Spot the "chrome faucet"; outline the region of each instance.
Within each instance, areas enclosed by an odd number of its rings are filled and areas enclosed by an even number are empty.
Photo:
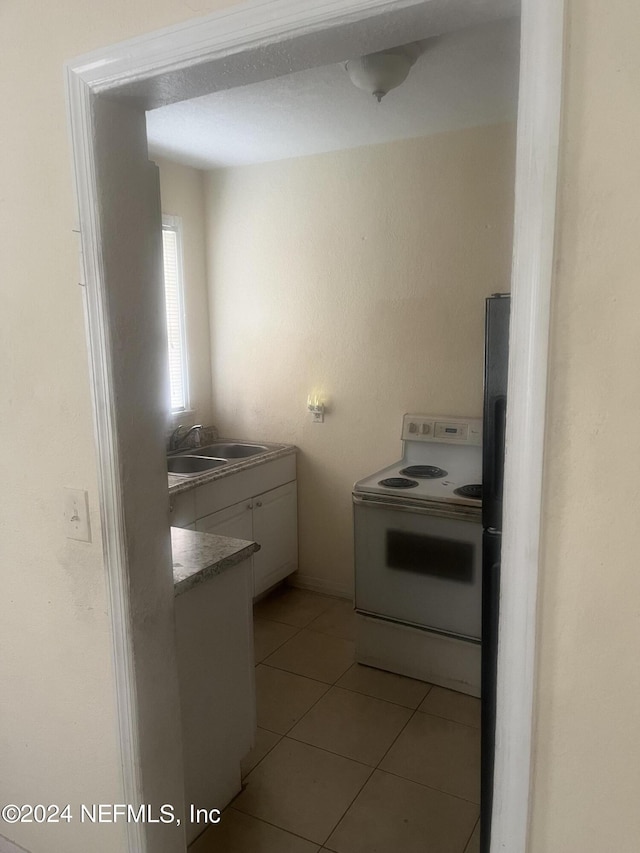
[[[184,425],[180,424],[171,435],[169,441],[169,452],[175,452],[184,443],[191,433],[197,430],[198,434],[195,441],[195,447],[200,447],[200,432],[203,428],[201,424],[191,426],[185,433],[181,435],[181,431]]]

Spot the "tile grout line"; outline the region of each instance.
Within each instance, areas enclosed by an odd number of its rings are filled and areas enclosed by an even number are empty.
[[[411,715],[382,757],[376,765],[368,764],[360,760],[342,754],[321,746],[293,737],[290,733],[297,723],[295,723],[287,733],[283,735],[268,729],[271,733],[279,735],[280,739],[270,750],[274,749],[282,740],[287,739],[311,748],[316,749],[331,755],[357,764],[370,769],[372,773],[377,770],[379,771],[427,789],[461,801],[479,808],[479,803],[456,794],[441,789],[402,775],[400,773],[380,767],[380,765],[398,739],[417,711],[416,709]],[[323,697],[320,697],[315,704]]]
[[[378,767],[373,768],[378,771],[426,789],[468,804],[474,806],[479,809],[480,805],[479,803],[449,792],[403,776],[396,772]]]
[[[237,796],[244,791],[246,784],[246,780],[253,772],[267,757],[286,735],[278,732],[275,732],[263,726],[256,726],[278,736],[278,740],[274,743],[260,759],[251,769],[244,779],[241,776],[241,790]],[[277,620],[262,619],[262,621],[268,622],[272,622],[275,624],[283,624],[296,629],[295,633],[285,640],[275,648],[270,651],[266,656],[259,661],[255,661],[254,668],[257,668],[259,665],[270,666],[264,663],[264,662],[270,655],[274,653],[290,640],[295,638],[304,628],[277,621]],[[261,619],[261,617],[255,615],[255,609],[254,607],[253,618],[254,624],[256,618]],[[317,682],[321,684],[325,682]],[[293,724],[295,727],[296,723]]]
[[[329,833],[329,834],[321,846],[325,848],[331,836],[336,830],[364,789],[372,777],[375,772],[379,768],[379,764],[383,761],[389,751],[393,746],[411,720],[417,712],[417,708],[414,709],[405,709],[408,710],[412,710],[412,712],[394,739],[377,764],[373,767],[370,765],[365,765],[370,767],[370,772],[360,789],[351,801]],[[418,704],[419,706],[429,694],[433,686],[431,684],[425,695]],[[368,695],[366,694],[357,694],[360,695]],[[376,697],[367,697],[370,698],[378,698]],[[349,688],[341,688],[345,690]],[[354,693],[358,691],[350,691]],[[383,702],[387,700],[379,700]],[[396,704],[391,702],[388,704]],[[406,707],[404,706],[396,706],[399,707]],[[340,676],[341,679],[344,676]],[[326,848],[330,850],[332,848]]]
[[[376,696],[373,696],[341,685],[337,682],[334,682],[329,688],[335,688],[357,696],[361,696],[367,699],[371,699],[375,702],[376,701],[385,703],[391,705],[396,708],[400,708],[406,711],[410,711],[412,716],[418,709]],[[339,680],[344,676],[340,676]]]
[[[307,676],[300,676],[296,673],[288,673],[302,678],[306,678],[311,681],[321,684],[327,687],[327,688],[322,695],[318,697],[318,698],[304,713],[300,718],[293,723],[284,735],[282,735],[283,738],[288,736],[293,729],[318,703],[322,699],[323,699],[332,688],[332,687],[336,686],[336,682],[330,683],[319,681],[316,679],[312,679]],[[279,671],[289,672],[290,671],[280,669],[267,664],[263,664]],[[304,741],[299,741],[293,737],[289,739],[294,740],[297,742],[304,743]],[[336,681],[340,679],[346,673],[342,673]],[[345,672],[349,670],[347,669]],[[328,752],[328,750],[324,750]],[[343,757],[347,756],[340,756]]]
[[[327,687],[328,689],[335,688],[352,694],[388,704],[411,712],[412,714],[417,711],[428,716],[434,716],[438,719],[442,719],[450,722],[457,723],[458,721],[443,717],[439,717],[436,715],[428,714],[416,708],[386,699],[376,696],[348,687],[339,684],[340,679],[344,677],[351,667],[351,666],[344,672],[333,682],[322,681],[318,679],[276,666],[273,664],[262,661],[256,666],[262,666],[292,675],[296,677],[308,680]],[[477,728],[464,723],[458,723],[464,725],[470,728]],[[430,689],[434,685],[429,685]],[[264,725],[259,727],[266,728]],[[309,712],[306,710],[305,715]],[[424,698],[428,695],[428,691]],[[312,706],[310,706],[309,711]]]
[[[260,664],[282,672],[286,672],[292,675],[326,685],[330,687],[334,686],[339,679],[347,672],[351,665],[345,670],[333,681],[326,681],[296,672],[292,670],[285,669],[272,663],[267,663],[266,660]],[[294,640],[294,637],[290,638]]]
[[[353,693],[357,695],[361,695],[376,700],[386,702],[395,706],[404,708],[406,710],[411,710],[412,712],[405,725],[409,722],[413,715],[417,710],[417,708],[413,709],[407,707],[394,702],[365,694],[358,691],[352,690],[348,688],[339,686],[337,682],[346,675],[347,672],[357,663],[355,660],[332,682],[326,682],[311,678],[308,676],[303,676],[298,673],[292,672],[273,665],[265,663],[266,657],[260,664],[280,671],[287,672],[295,676],[302,677],[320,684],[328,685],[328,689],[308,708],[305,712],[287,731],[282,737],[288,737],[291,731],[303,720],[306,715],[310,713],[313,708],[321,701],[333,687]],[[429,683],[427,691],[418,704],[418,705],[422,704],[431,691],[433,685]],[[296,637],[299,632],[306,629],[301,627],[298,632],[282,644],[283,645]],[[342,756],[338,753],[334,753],[329,750],[323,750],[329,753],[335,755],[339,757],[347,758],[346,756]],[[300,743],[306,743],[306,742],[290,736],[290,739]],[[316,631],[315,633],[322,634],[326,636],[333,636]],[[371,767],[371,765],[364,764],[364,762],[356,762],[365,765],[363,766]],[[390,747],[395,743],[395,738]],[[312,744],[306,744],[310,746],[315,746]],[[323,614],[318,614],[317,618]],[[372,769],[377,769],[377,764],[376,766]],[[346,641],[349,642],[356,642],[354,641]],[[271,654],[275,653],[276,649]],[[267,658],[271,656],[268,654]],[[278,734],[276,731],[274,734]],[[350,760],[355,760],[353,759],[347,759]],[[315,747],[318,748],[322,747]]]
[[[282,739],[288,739],[295,743],[304,745],[336,757],[341,758],[346,761],[352,762],[368,769],[372,771],[377,769],[374,765],[368,764],[360,760],[349,757],[320,746],[313,744],[307,742],[293,737],[288,734],[282,736]]]
[[[479,816],[467,840],[463,849],[462,853],[468,853],[469,845],[472,839],[475,832],[476,828],[478,828],[480,824],[480,816]]]
[[[368,767],[372,767],[372,771],[378,768],[378,764],[374,765],[370,765],[352,758],[340,754],[316,745],[317,744],[312,744],[294,737],[290,734],[296,726],[304,720],[304,719],[319,702],[328,695],[332,688],[335,688],[339,690],[344,690],[355,695],[364,696],[366,698],[384,702],[388,700],[378,699],[378,697],[374,697],[338,686],[337,682],[351,669],[352,664],[343,674],[339,676],[334,683],[330,685],[329,689],[317,699],[301,717],[291,727],[283,737],[289,737],[291,740],[311,746],[315,748],[322,749],[330,754],[350,760]],[[412,712],[403,726],[388,748],[391,749],[391,748],[404,729],[406,727],[417,711],[417,709],[411,709],[390,701],[386,703],[403,709]],[[431,685],[421,701],[429,695],[432,685]],[[379,761],[382,761],[389,750],[387,750]]]
[[[375,768],[376,769],[380,769],[380,765],[384,760],[399,738],[411,721],[418,712],[418,708],[412,710],[414,711],[407,720],[405,724],[394,739],[379,761]],[[425,696],[422,701],[428,696],[431,691],[431,687]]]
[[[298,628],[295,633],[286,639],[275,648],[270,651],[262,660],[254,662],[257,667],[259,664],[263,663],[266,658],[273,654],[277,651],[290,640],[294,639],[303,629],[302,628]],[[287,624],[285,623],[273,623],[278,625],[283,624]],[[255,636],[255,623],[254,625],[254,638]],[[260,618],[254,616],[254,624],[256,618]],[[288,626],[286,627],[297,627],[295,626]],[[255,658],[255,649],[254,651],[254,660]],[[272,621],[270,620],[261,620],[264,621]]]
[[[382,757],[374,769],[388,774],[420,786],[454,798],[463,802],[469,803],[479,808],[479,804],[458,795],[431,786],[406,777],[398,773],[391,771],[380,766],[388,754],[416,714],[424,714],[427,716],[433,716],[420,711],[416,708],[403,727]],[[430,689],[424,698],[427,698],[433,686],[432,684]],[[447,720],[447,722],[457,722],[455,721]],[[446,719],[444,718],[435,718],[438,719]],[[474,728],[468,726],[466,728]]]
[[[302,717],[291,725],[285,734],[281,734],[278,732],[274,732],[270,729],[268,729],[264,726],[257,726],[258,728],[262,728],[274,734],[279,735],[279,739],[256,764],[247,775],[246,780],[262,762],[288,734],[297,724],[302,718]],[[326,682],[320,682],[315,679],[311,679],[306,676],[300,676],[298,677],[307,678],[311,681],[327,686],[327,688],[324,692],[303,715],[303,717],[323,698],[333,685],[326,685]],[[282,671],[287,672],[287,670],[282,670],[276,667],[274,667],[261,661],[260,663],[255,665],[256,667],[259,665],[266,666],[282,672]],[[302,630],[302,628],[289,639],[293,639]],[[244,790],[244,780],[240,780]],[[289,673],[293,675],[298,675],[295,673]],[[285,643],[289,641],[286,639]],[[296,739],[292,738],[290,739],[294,740]]]
[[[372,774],[376,770],[399,779],[403,780],[443,795],[477,807],[479,808],[479,803],[456,794],[426,784],[404,776],[397,772],[382,768],[379,766],[402,733],[412,718],[413,713],[394,740],[377,765],[372,765],[312,743],[307,742],[291,736],[290,731],[286,734],[280,736],[280,740],[271,748],[274,749],[283,740],[288,740],[328,754],[359,765],[365,767],[371,771],[369,778]],[[274,734],[280,733],[272,732]]]
[[[306,678],[309,680],[327,687],[323,694],[310,706],[300,718],[300,719],[293,723],[287,731],[286,733],[282,734],[278,733],[266,728],[265,726],[257,726],[280,736],[280,738],[270,749],[263,757],[252,769],[248,775],[247,773],[247,779],[259,765],[276,746],[280,743],[282,739],[286,738],[292,730],[312,709],[329,691],[335,685],[335,681],[333,684],[328,684],[328,686],[326,682],[320,682],[315,679],[311,679],[306,676],[297,676],[299,677]],[[261,663],[260,665],[266,666],[277,670],[287,672],[287,670],[281,670],[277,668],[267,664]],[[299,741],[294,738],[290,738],[290,739],[300,743],[306,743],[303,741]],[[337,677],[341,678],[344,673]],[[295,673],[289,673],[293,675],[298,675]],[[310,743],[306,745],[312,746]],[[345,756],[339,756],[345,758]],[[324,750],[328,752],[328,750]]]
[[[323,682],[316,679],[309,678],[308,676],[297,676],[299,677],[306,678],[319,684],[326,685],[327,689],[304,713],[301,718],[292,724],[285,734],[280,735],[280,739],[276,742],[252,769],[246,778],[248,779],[251,774],[262,762],[281,741],[283,739],[288,736],[289,732],[299,723],[306,714],[310,712],[315,705],[324,697],[340,678],[347,672],[351,665],[344,671],[346,672],[341,673],[338,677],[334,682],[327,685],[327,682]],[[287,670],[283,670],[277,667],[265,663],[266,658],[259,663],[260,664],[256,663],[256,667],[260,665],[266,666],[282,672],[290,672]],[[283,645],[290,640],[294,639],[304,628],[299,628],[298,631],[287,640],[284,641],[279,648]],[[292,740],[303,743],[303,741],[298,741],[294,738],[289,738]],[[270,729],[266,729],[267,728],[261,725],[260,728],[265,728],[267,731],[271,731]],[[270,654],[274,654],[277,649],[274,649]],[[296,673],[288,673],[294,675],[299,675]],[[275,732],[271,732],[274,734],[279,734],[281,733]],[[241,780],[243,785],[244,789],[244,780]],[[284,622],[279,624],[285,624]],[[267,655],[268,658],[270,655]]]
[[[334,687],[361,696],[386,703],[413,712],[418,711],[419,709],[388,699],[379,696],[375,696],[365,692],[341,685],[338,683],[357,662],[350,664],[348,668],[333,682],[322,681],[318,679],[276,666],[272,663],[266,663],[266,659],[256,664],[256,666],[264,666],[321,684],[330,687]],[[421,704],[435,685],[424,682],[420,682],[428,685],[429,689],[421,700],[419,704]],[[444,719],[453,722],[458,722],[445,717],[438,717],[438,719]],[[431,716],[436,716],[423,711],[419,712]],[[462,725],[469,725],[464,723],[459,723]],[[468,726],[474,729],[478,727]],[[289,638],[294,640],[294,637]]]
[[[335,756],[336,757],[343,758],[344,760],[353,761],[361,766],[366,767],[369,771],[368,775],[354,796],[336,822],[329,831],[327,835],[324,839],[320,844],[320,848],[324,847],[329,838],[333,832],[337,827],[346,814],[353,804],[374,772],[375,768],[370,765],[365,764],[346,757],[321,748],[297,739],[289,736],[289,734],[292,730],[315,706],[329,691],[332,687],[336,686],[336,682],[346,674],[354,663],[350,663],[348,667],[332,682],[328,684],[328,689],[311,705],[298,721],[296,721],[274,746],[268,751],[271,752],[284,739],[288,739],[296,743],[301,743],[309,747],[314,748]],[[258,762],[248,775],[247,779],[259,765],[262,762]],[[326,682],[319,682],[317,683],[327,684]],[[271,667],[275,669],[280,669],[277,667]],[[294,675],[299,675],[296,673],[290,673]],[[316,679],[310,679],[308,680],[316,681]],[[283,829],[283,827],[276,827],[279,829]],[[297,634],[290,638],[293,639]],[[264,664],[262,665],[271,666],[268,664]],[[308,676],[299,676],[305,678]],[[349,691],[354,693],[357,691]],[[412,714],[409,720],[414,715]],[[286,670],[279,670],[282,671],[288,671]],[[364,695],[363,693],[358,695]],[[374,696],[369,698],[375,698]],[[318,843],[313,841],[312,843]],[[318,633],[323,633],[321,632],[315,632]],[[301,628],[300,631],[304,629]],[[424,696],[428,695],[428,693]],[[265,758],[266,756],[262,757]],[[272,825],[276,826],[275,824]]]
[[[315,678],[285,669],[263,661],[255,666],[264,666],[279,672],[283,672],[293,676],[311,681],[317,684],[323,685],[329,689],[334,686],[334,682],[328,682]]]
[[[288,627],[297,629],[297,631],[303,630],[308,627],[309,622],[301,626],[293,623],[257,615],[256,615],[254,611],[253,619],[259,619],[265,622],[271,622],[278,625],[284,625]],[[318,617],[313,617],[312,621]]]
[[[335,831],[353,805],[360,795],[376,770],[369,765],[366,765],[370,771],[368,775],[354,796],[336,822],[330,830],[328,834],[320,846],[325,847],[334,831]]]
[[[322,847],[321,843],[282,827],[265,819],[233,807],[231,803],[227,808],[239,814],[270,826],[282,832],[312,844],[318,845]]]
[[[349,600],[336,597],[328,597],[332,600],[324,609],[312,617],[309,622],[302,626],[295,625],[287,622],[270,617],[261,616],[255,613],[255,609],[261,602],[254,606],[254,618],[262,619],[264,621],[269,621],[297,628],[300,630],[308,629],[326,636],[337,636],[324,631],[319,630],[316,628],[310,628],[311,624],[329,611],[332,605],[341,601],[347,601]],[[322,594],[314,593],[310,593],[310,595],[321,597],[327,597]],[[269,596],[266,597],[260,601],[267,601]],[[346,639],[341,637],[339,639]]]
[[[345,687],[337,684],[356,663],[352,662],[343,673],[331,682],[323,681],[269,664],[265,663],[268,658],[284,645],[295,638],[301,631],[306,630],[318,634],[344,640],[334,634],[312,628],[312,624],[331,608],[329,604],[324,610],[319,613],[304,626],[293,626],[288,623],[281,623],[297,629],[296,633],[282,643],[261,661],[262,665],[325,685],[327,689],[283,735],[277,732],[272,733],[279,735],[279,739],[255,766],[251,774],[284,738],[345,760],[351,761],[369,770],[368,775],[324,840],[320,845],[322,849],[332,850],[327,845],[330,838],[347,814],[377,770],[407,782],[479,808],[479,804],[454,794],[408,778],[392,771],[384,770],[380,766],[417,713],[437,719],[464,726],[469,729],[477,731],[478,727],[419,709],[431,692],[435,685],[422,682],[428,685],[428,690],[415,708],[409,708],[405,705]],[[307,742],[290,735],[293,730],[329,692],[334,687],[358,695],[387,703],[411,712],[405,723],[375,766]],[[474,824],[470,834],[465,843],[463,850],[466,853],[468,846],[479,823],[479,816]],[[314,844],[319,842],[301,836],[297,836]],[[283,831],[290,832],[275,824],[269,824]],[[274,619],[264,621],[279,622]]]
[[[453,723],[479,732],[481,728],[480,726],[477,726],[447,717],[429,712],[423,711],[416,709],[419,713],[425,716],[431,717],[438,720],[443,720],[447,722]]]
[[[267,596],[256,605],[254,604],[253,612],[254,618],[260,618],[265,620],[287,625],[290,627],[295,627],[302,630],[326,612],[330,608],[332,601],[326,607],[311,618],[307,624],[300,626],[279,620],[272,617],[264,617],[255,613],[255,609],[262,601],[266,601],[271,596]]]
[[[331,682],[322,681],[316,678],[276,666],[272,663],[266,663],[267,658],[273,654],[289,641],[294,639],[297,634],[306,629],[300,629],[296,633],[286,640],[263,659],[255,664],[256,667],[260,665],[264,666],[321,684],[336,688],[379,701],[383,702],[431,717],[460,725],[476,730],[480,730],[480,726],[469,723],[429,711],[422,710],[420,707],[431,692],[433,688],[439,686],[426,682],[419,682],[428,685],[428,690],[415,708],[390,699],[388,699],[358,690],[351,687],[347,687],[338,683],[357,662],[349,665],[348,669],[339,676],[335,681]],[[453,693],[459,693],[459,691],[450,691]],[[411,679],[409,680],[420,681],[417,679]],[[333,636],[326,633],[325,636]],[[465,696],[469,694],[459,694]],[[404,678],[407,676],[399,676]]]
[[[349,687],[342,686],[336,682],[335,686],[341,689],[360,695],[400,707],[413,712],[419,709],[392,700],[377,696]],[[418,704],[422,703],[429,693],[434,685],[424,682],[420,682],[429,686],[429,688],[424,697],[420,700]],[[382,672],[387,672],[383,670],[379,670]],[[345,672],[341,678],[346,674]],[[399,676],[404,678],[406,676]],[[358,665],[357,663],[353,665]]]
[[[335,639],[339,639],[345,642],[351,642],[355,643],[355,639],[350,638],[346,638],[335,633],[331,633],[328,631],[323,631],[316,628],[311,627],[312,622],[307,626],[305,626],[305,630],[308,630],[313,633],[334,638]]]
[[[275,748],[285,736],[266,728],[263,726],[259,726],[256,728],[260,728],[270,733],[278,736],[278,740],[274,743],[243,778],[241,774],[241,792],[246,788],[245,782],[251,774]]]
[[[356,662],[351,663],[347,669],[342,673],[332,682],[326,682],[311,678],[308,676],[301,675],[298,673],[291,672],[290,670],[285,670],[272,664],[265,663],[266,658],[259,664],[265,666],[281,671],[286,672],[290,674],[313,681],[319,684],[328,685],[327,689],[305,712],[296,722],[291,725],[287,732],[281,735],[280,739],[288,737],[290,740],[320,749],[330,754],[350,760],[355,761],[360,764],[367,767],[372,767],[372,772],[377,769],[386,756],[411,720],[412,720],[416,713],[421,713],[441,719],[447,720],[449,722],[458,722],[444,717],[437,717],[437,715],[430,714],[418,710],[420,706],[430,694],[434,686],[435,685],[425,682],[421,682],[429,685],[427,691],[415,708],[411,708],[404,705],[364,693],[345,687],[338,685],[338,681],[349,671]],[[293,730],[312,710],[329,692],[333,687],[362,696],[387,703],[404,709],[412,712],[404,725],[400,730],[377,764],[372,766],[363,762],[357,761],[357,759],[353,759],[330,750],[319,747],[314,744],[310,744],[305,741],[290,735]],[[310,630],[307,625],[299,628],[296,634],[284,641],[278,648],[296,637],[301,631],[306,629]],[[260,764],[263,759],[253,767],[251,773]],[[323,614],[321,613],[310,621],[312,622]],[[280,740],[269,750],[269,752],[276,747]],[[462,725],[466,725],[470,728],[475,728],[467,725],[469,724],[459,723]],[[396,775],[400,778],[406,778],[396,774],[390,774],[392,775]],[[315,633],[325,634],[323,633],[325,632],[315,631]],[[270,654],[274,654],[277,649],[274,649]],[[469,802],[463,798],[457,798],[462,799],[466,802]],[[281,734],[277,732],[273,732],[273,734]],[[333,635],[324,634],[332,637]],[[431,788],[425,785],[423,787]],[[431,790],[440,790],[434,788]],[[267,727],[261,726],[262,729]],[[287,623],[279,623],[283,625]],[[297,626],[289,626],[293,628]],[[448,792],[440,792],[444,794]],[[449,795],[453,797],[457,795]],[[270,621],[269,619],[264,621]],[[271,655],[267,655],[268,658]],[[268,729],[266,730],[270,731],[272,730]],[[412,781],[411,779],[406,781]]]

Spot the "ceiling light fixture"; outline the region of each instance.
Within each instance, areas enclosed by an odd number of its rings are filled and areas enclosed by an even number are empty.
[[[354,85],[372,94],[379,103],[388,92],[402,84],[407,77],[411,68],[420,54],[422,48],[417,42],[370,54],[346,62],[345,67]]]

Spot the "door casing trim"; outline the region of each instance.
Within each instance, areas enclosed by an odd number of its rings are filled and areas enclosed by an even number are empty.
[[[491,852],[526,853],[529,822],[536,650],[536,622],[550,303],[553,263],[562,82],[564,0],[522,0],[521,61],[517,140],[511,329],[510,336],[509,381],[498,683],[498,708]],[[95,170],[96,143],[91,116],[92,99],[108,93],[110,97],[127,96],[138,85],[140,109],[163,75],[179,72],[186,80],[202,65],[232,53],[250,51],[265,44],[351,24],[377,14],[434,4],[432,0],[254,0],[248,3],[120,43],[72,61],[66,65],[67,103],[82,250],[86,327],[92,387],[104,558],[108,585],[123,787],[128,802],[144,802],[137,728],[136,680],[131,637],[131,611],[127,582],[128,543],[123,511],[122,483],[115,425],[111,350],[114,330],[109,327],[102,253],[103,232]],[[139,824],[127,824],[129,853],[146,853],[146,841]]]

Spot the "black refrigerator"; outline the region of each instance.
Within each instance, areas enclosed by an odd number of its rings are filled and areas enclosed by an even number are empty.
[[[482,676],[481,683],[482,705],[481,740],[482,757],[481,776],[481,832],[480,847],[481,853],[489,853],[494,767],[499,601],[503,481],[505,442],[510,294],[496,294],[486,300],[483,429],[483,477],[482,519],[483,529],[482,577]]]

